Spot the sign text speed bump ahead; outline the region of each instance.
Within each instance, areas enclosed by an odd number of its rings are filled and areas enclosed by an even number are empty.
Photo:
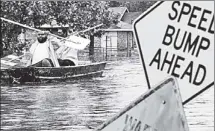
[[[133,25],[135,34],[144,68],[146,78],[149,88],[163,80],[165,78],[171,76],[175,77],[178,80],[183,102],[185,104],[193,98],[198,95],[205,90],[214,85],[214,1],[168,1],[164,2],[158,2],[152,7],[138,18],[135,21]]]

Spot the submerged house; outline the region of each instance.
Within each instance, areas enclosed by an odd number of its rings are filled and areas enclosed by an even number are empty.
[[[103,29],[103,31],[105,31],[104,35],[102,35],[101,40],[101,47],[106,48],[106,47],[109,48],[115,49],[119,51],[124,50],[131,50],[131,49],[136,47],[135,41],[132,28],[132,25],[133,21],[143,12],[129,12],[129,10],[125,7],[114,7],[108,9],[115,14],[119,14],[118,20],[120,21],[117,24],[113,25],[106,29]]]

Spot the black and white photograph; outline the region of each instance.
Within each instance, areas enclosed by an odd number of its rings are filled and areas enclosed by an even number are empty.
[[[12,1],[2,0],[1,5],[1,50],[0,54],[1,60],[1,130],[6,131],[112,131],[214,131],[214,1],[76,1],[72,0],[52,1]]]

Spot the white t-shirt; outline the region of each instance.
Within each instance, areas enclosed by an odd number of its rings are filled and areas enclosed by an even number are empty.
[[[33,56],[31,65],[32,64],[33,64],[37,63],[42,60],[46,58],[50,58],[49,43],[47,42],[43,43],[39,43],[37,42],[33,44],[30,49],[30,52]]]

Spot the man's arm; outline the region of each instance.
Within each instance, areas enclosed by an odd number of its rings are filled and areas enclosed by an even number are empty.
[[[54,50],[56,50],[61,46],[63,45],[63,41],[62,41],[55,37],[50,37],[49,40],[53,46]]]

